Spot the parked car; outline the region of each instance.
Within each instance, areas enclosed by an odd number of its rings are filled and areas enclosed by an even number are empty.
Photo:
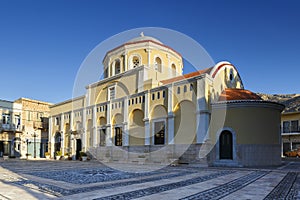
[[[284,153],[286,155],[284,156],[291,157],[300,157],[300,149],[298,148],[299,149],[294,149],[290,151],[288,151]]]

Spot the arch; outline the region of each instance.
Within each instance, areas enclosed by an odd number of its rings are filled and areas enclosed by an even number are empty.
[[[187,100],[183,100],[176,105],[174,111],[175,116],[174,123],[174,127],[175,133],[174,131],[175,140],[174,142],[178,144],[191,144],[196,142],[196,105],[192,102]]]
[[[129,127],[130,125],[129,132],[129,139],[130,145],[144,145],[145,137],[145,128],[144,117],[144,113],[143,111],[139,109],[136,109],[132,111],[129,116]]]
[[[114,115],[112,119],[112,124],[114,125],[118,124],[122,124],[124,122],[124,118],[122,114],[118,113]]]
[[[228,127],[223,127],[223,128],[219,130],[216,134],[216,140],[217,138],[216,147],[216,161],[227,160],[231,161],[233,164],[237,164],[236,145],[236,135],[235,131],[232,128]],[[231,154],[229,151],[226,158],[226,155],[221,155],[221,151],[223,153],[224,151],[223,146],[221,150],[222,143],[220,142],[226,142],[226,138],[228,143],[231,138]],[[224,140],[225,138],[225,141]]]
[[[155,69],[156,70],[159,72],[162,72],[162,61],[160,57],[156,56],[155,59],[154,63]]]
[[[233,159],[233,139],[231,131],[225,130],[223,131],[222,131],[219,137],[219,151],[220,159]]]
[[[54,138],[54,150],[55,152],[60,151],[61,151],[61,133],[60,132],[56,132]]]
[[[150,116],[151,119],[164,118],[168,117],[167,116],[167,109],[162,105],[156,105],[152,110]]]
[[[99,126],[103,126],[107,124],[107,121],[105,117],[99,117],[98,120],[97,125]]]

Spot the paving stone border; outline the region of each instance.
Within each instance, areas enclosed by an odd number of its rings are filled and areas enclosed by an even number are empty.
[[[182,200],[199,200],[220,199],[236,191],[241,189],[251,183],[259,179],[269,173],[270,172],[260,171],[256,171],[241,177],[229,182],[213,188],[208,190],[203,191],[198,193],[181,199]]]
[[[232,170],[223,170],[218,172],[207,175],[197,177],[182,181],[156,186],[151,187],[144,189],[137,190],[129,192],[122,193],[94,199],[95,200],[104,200],[119,199],[126,200],[138,198],[158,193],[183,187],[194,184],[202,182],[220,177],[226,175],[236,172]]]
[[[294,184],[298,176],[298,173],[294,172],[288,172],[286,175],[277,185],[264,199],[265,200],[284,199],[295,199],[296,193],[296,187],[295,189],[296,184]]]

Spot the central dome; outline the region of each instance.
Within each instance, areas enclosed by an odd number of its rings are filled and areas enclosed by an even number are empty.
[[[134,42],[145,41],[150,40],[156,42],[160,44],[164,44],[162,42],[155,38],[150,36],[145,36],[143,32],[141,32],[140,36],[132,39],[128,41],[129,43]]]

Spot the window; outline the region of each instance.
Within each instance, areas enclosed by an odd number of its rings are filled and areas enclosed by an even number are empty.
[[[109,96],[108,94],[109,99],[107,100],[111,100],[115,99],[115,87],[110,87],[109,90]]]
[[[193,89],[193,84],[191,82],[190,87],[190,91],[194,90]]]
[[[157,95],[157,99],[160,99],[160,92],[158,92]]]
[[[289,133],[290,131],[290,121],[284,121],[283,124],[283,133]]]
[[[232,82],[234,80],[233,69],[230,69],[229,76],[229,80]]]
[[[10,114],[3,114],[2,117],[2,123],[5,124],[10,124]]]
[[[128,100],[128,105],[130,105],[130,100]]]
[[[171,65],[172,75],[173,77],[176,76],[176,65],[174,64]]]
[[[145,96],[143,96],[142,102],[145,103]]]
[[[178,85],[177,90],[177,94],[180,94],[180,87]]]
[[[187,87],[188,86],[184,85],[184,93],[187,92]]]
[[[155,134],[154,137],[154,144],[157,145],[163,145],[165,142],[165,125],[164,121],[159,121],[161,122],[155,122],[154,125]]]
[[[298,132],[299,131],[298,124],[298,120],[294,120],[292,121],[291,122],[291,132]]]
[[[104,71],[104,78],[107,78],[108,76],[108,69],[107,67]]]
[[[153,92],[152,96],[152,100],[155,100],[155,94]]]
[[[158,57],[156,57],[155,62],[155,70],[159,71],[157,72],[162,72],[162,62],[160,58]]]
[[[140,61],[138,57],[136,56],[134,56],[132,60],[132,62],[133,68],[137,68],[136,67],[140,66]]]
[[[165,91],[163,91],[163,98],[165,98]]]
[[[131,104],[132,102],[132,106],[134,103],[134,100],[133,98]]]
[[[121,127],[116,127],[115,130],[115,146],[122,146],[122,131]]]
[[[121,61],[117,60],[115,62],[115,75],[119,74],[120,72],[121,74],[121,69],[120,62]]]
[[[59,117],[56,117],[55,120],[55,125],[59,125],[60,121],[59,123]]]

